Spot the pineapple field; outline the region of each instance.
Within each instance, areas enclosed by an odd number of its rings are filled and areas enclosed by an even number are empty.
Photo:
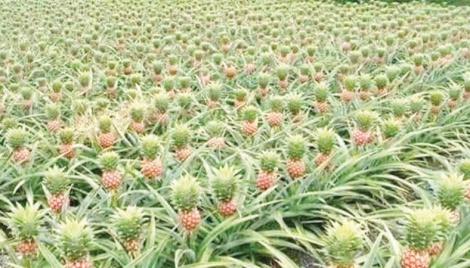
[[[290,0],[223,1],[209,0],[88,0],[4,0],[0,10],[0,267],[89,268],[93,267],[264,268],[470,268],[470,7],[419,2],[389,3],[374,1],[362,3]]]

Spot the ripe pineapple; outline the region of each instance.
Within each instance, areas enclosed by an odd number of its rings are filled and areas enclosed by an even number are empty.
[[[360,146],[368,144],[374,141],[374,135],[371,130],[375,123],[378,117],[377,113],[370,111],[366,110],[364,111],[360,111],[356,113],[355,120],[355,128],[351,133],[351,137],[352,141],[355,145]]]
[[[449,96],[449,100],[447,102],[447,106],[451,109],[455,108],[457,105],[460,98],[462,94],[462,88],[458,85],[453,85],[449,88],[448,92]]]
[[[401,262],[402,268],[428,268],[430,263],[430,258],[428,250],[429,247],[436,237],[437,229],[436,221],[432,212],[428,209],[418,209],[409,214],[406,226],[406,233],[405,238],[407,245],[401,256]]]
[[[173,131],[172,136],[173,143],[175,147],[175,154],[176,158],[180,161],[184,161],[191,155],[191,151],[189,147],[190,138],[191,132],[188,126],[184,125],[180,125],[175,127]]]
[[[335,134],[331,129],[325,128],[321,128],[323,129],[319,129],[316,133],[316,137],[317,147],[319,152],[315,158],[314,162],[316,166],[320,166],[324,163],[326,162],[328,168],[331,168],[331,163],[329,163],[329,159],[331,158],[331,152],[333,148],[333,147],[336,143],[336,139]]]
[[[431,105],[430,109],[431,113],[437,115],[440,111],[441,106],[444,96],[442,92],[438,91],[434,91],[432,92],[431,92],[429,97],[430,99]]]
[[[16,246],[16,250],[23,258],[35,258],[38,253],[37,239],[43,220],[45,214],[43,210],[40,210],[40,203],[28,204],[24,207],[19,204],[10,208],[10,212],[6,213],[6,222],[12,234],[17,242]]]
[[[115,152],[105,152],[99,157],[101,170],[102,170],[101,181],[104,187],[109,190],[114,190],[118,189],[121,185],[123,180],[121,172],[117,168],[119,161],[119,155]]]
[[[27,132],[25,130],[18,128],[14,129],[10,129],[6,135],[6,140],[9,146],[13,147],[13,151],[11,156],[13,160],[16,164],[24,164],[29,161],[31,157],[31,153],[29,149],[25,145],[28,140]]]
[[[62,123],[60,119],[60,106],[57,104],[53,103],[45,106],[46,114],[48,120],[47,127],[50,131],[55,133],[58,132],[62,125]]]
[[[103,149],[111,147],[114,143],[116,138],[114,133],[111,130],[112,122],[110,117],[108,116],[101,116],[99,120],[99,128],[100,132],[98,136],[98,140],[100,145]]]
[[[326,82],[320,82],[322,83],[317,83],[315,87],[314,92],[316,99],[316,103],[315,101],[314,106],[318,113],[325,113],[329,111],[329,106],[327,102],[327,99],[330,93],[328,84],[324,83]]]
[[[136,133],[141,134],[145,132],[145,128],[144,115],[145,115],[144,106],[140,104],[136,103],[130,107],[130,114],[132,121],[130,125],[131,130],[135,131]]]
[[[244,108],[242,112],[242,117],[244,121],[243,122],[241,128],[242,133],[246,136],[252,136],[256,133],[258,129],[258,125],[257,116],[258,110],[253,106],[249,106],[245,108]]]
[[[226,165],[218,169],[214,169],[211,177],[210,175],[210,184],[213,192],[218,204],[217,205],[218,211],[222,217],[227,217],[231,216],[236,212],[237,208],[237,204],[235,200],[237,194],[238,194],[240,186],[239,185],[240,177],[236,174],[239,172],[230,166]]]
[[[353,100],[355,96],[355,92],[357,83],[357,77],[355,76],[349,75],[344,78],[344,87],[340,93],[340,98],[343,102],[348,103]]]
[[[76,154],[75,148],[73,148],[74,130],[75,129],[69,128],[65,128],[61,130],[60,129],[59,136],[61,143],[59,146],[59,153],[69,159],[73,158]]]
[[[48,204],[52,211],[56,213],[60,213],[63,209],[63,208],[67,206],[69,202],[68,191],[71,183],[67,175],[64,170],[56,166],[48,169],[45,173],[43,183],[47,190],[49,195],[47,199]]]
[[[68,218],[63,222],[59,223],[56,230],[57,245],[62,254],[62,255],[65,260],[65,268],[92,268],[93,264],[89,254],[93,241],[93,231],[89,225],[89,223],[84,220],[80,221]]]
[[[159,138],[155,135],[148,135],[143,137],[141,143],[142,152],[144,157],[141,162],[141,173],[148,179],[152,179],[157,177],[161,175],[163,171],[162,161],[158,157],[157,159],[157,154],[159,150]]]
[[[201,219],[201,214],[197,208],[200,204],[202,190],[199,184],[196,179],[188,175],[181,177],[173,182],[171,187],[172,197],[172,202],[175,207],[178,211],[179,215],[179,223],[187,232],[191,232],[195,230],[200,223]]]
[[[154,120],[155,121],[159,124],[164,126],[168,124],[169,120],[168,110],[170,101],[170,96],[166,93],[160,93],[155,96],[154,101],[154,105],[155,109],[150,119]]]
[[[286,168],[289,174],[293,178],[298,178],[304,175],[306,170],[306,166],[303,158],[307,148],[305,139],[301,135],[296,135],[288,138],[288,146],[287,150],[288,158],[286,165]]]
[[[440,178],[435,194],[441,206],[452,211],[453,218],[457,223],[460,219],[460,215],[458,210],[458,206],[464,202],[465,196],[465,183],[463,180],[463,174],[462,176],[455,174],[448,174]]]
[[[326,254],[332,268],[353,268],[355,264],[355,260],[363,247],[362,229],[355,223],[348,220],[344,220],[341,222],[333,222],[326,231],[326,235],[324,239]]]
[[[284,119],[284,115],[285,103],[283,97],[279,96],[273,96],[270,101],[270,109],[268,113],[267,114],[266,119],[268,123],[271,127],[276,127],[281,125]]]
[[[273,151],[268,151],[261,154],[260,159],[260,170],[257,175],[256,180],[256,187],[263,191],[267,190],[275,184],[277,180],[277,170],[279,163],[279,156]]]
[[[218,149],[224,148],[226,145],[225,140],[223,136],[224,127],[223,124],[217,121],[209,121],[206,126],[206,130],[209,135],[209,139],[207,142],[208,145],[213,148]]]
[[[142,234],[144,221],[142,209],[132,206],[130,206],[125,209],[126,210],[118,208],[112,216],[112,225],[114,230],[124,247],[126,251],[133,255],[136,252],[140,249],[140,238]]]

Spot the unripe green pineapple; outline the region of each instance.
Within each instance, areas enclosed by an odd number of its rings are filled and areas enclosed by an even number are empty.
[[[249,106],[242,110],[242,116],[243,120],[245,120],[251,122],[255,121],[258,113],[258,109],[256,107],[252,106]]]
[[[154,105],[157,111],[161,113],[165,113],[167,111],[169,107],[170,97],[168,94],[164,93],[160,93],[156,95],[154,101]]]
[[[461,161],[459,167],[459,171],[463,174],[465,179],[470,179],[470,159],[465,159]]]
[[[266,172],[274,172],[277,168],[279,164],[280,160],[279,155],[273,151],[265,151],[267,152],[263,152],[260,157],[260,165],[262,170]]]
[[[317,102],[325,102],[330,93],[328,84],[324,83],[326,82],[320,82],[322,83],[317,83],[315,86],[314,92]]]
[[[290,137],[289,137],[287,141],[288,145],[287,152],[289,158],[292,159],[301,159],[305,153],[307,149],[306,142],[304,138],[300,135],[295,135]]]
[[[283,81],[286,80],[287,77],[289,73],[290,69],[291,68],[287,65],[281,65],[277,67],[276,71],[276,75],[278,78],[278,79]]]
[[[364,242],[362,236],[363,232],[358,224],[348,220],[344,220],[341,222],[333,222],[326,231],[326,235],[324,239],[326,255],[330,263],[338,267],[353,267],[355,260],[358,256],[363,246]]]
[[[138,103],[134,103],[130,108],[130,115],[133,121],[138,122],[139,122],[143,121],[145,113],[145,109],[143,105]]]
[[[155,158],[159,150],[160,142],[158,136],[151,134],[143,137],[142,138],[141,142],[142,152],[146,159],[150,159],[150,160]]]
[[[112,124],[111,118],[109,116],[105,115],[104,115],[99,118],[99,128],[102,133],[106,133],[110,132]]]
[[[301,95],[295,93],[291,93],[293,94],[288,95],[286,99],[287,99],[287,107],[290,112],[294,115],[298,115],[303,108],[304,102],[304,100]]]
[[[68,265],[71,265],[76,262],[84,260],[89,258],[89,252],[91,248],[93,243],[94,235],[89,223],[84,220],[79,221],[74,219],[67,218],[64,222],[59,223],[56,230],[57,245]],[[67,266],[70,267],[76,267],[74,266]]]
[[[420,251],[425,251],[429,246],[431,242],[435,239],[437,231],[437,227],[435,219],[435,215],[431,213],[430,209],[417,209],[408,215],[406,226],[406,230],[405,239],[409,247],[415,250]]]
[[[102,154],[101,154],[99,158],[100,165],[101,169],[105,170],[106,171],[110,171],[115,170],[118,165],[120,159],[119,155],[115,152],[106,152]]]
[[[378,118],[378,117],[377,113],[372,111],[366,110],[362,111],[360,111],[356,113],[355,117],[355,121],[357,125],[360,129],[367,130],[371,128],[375,123]]]
[[[9,145],[13,148],[15,149],[23,147],[27,142],[28,141],[28,137],[27,133],[24,129],[18,128],[14,129],[10,129],[7,133],[6,136],[6,140]]]
[[[388,119],[384,121],[382,126],[382,130],[386,138],[390,138],[395,136],[399,133],[400,129],[400,122],[395,119],[391,118],[393,119]]]
[[[439,91],[435,91],[430,93],[429,97],[432,105],[437,106],[441,105],[442,101],[443,101],[444,97],[443,93]]]
[[[237,174],[238,170],[231,166],[226,165],[222,167],[214,170],[213,169],[213,173],[210,177],[210,184],[215,197],[219,201],[228,201],[233,199],[238,193],[240,189],[240,178]]]
[[[463,176],[455,174],[447,174],[440,179],[438,183],[437,191],[436,192],[436,196],[442,206],[453,211],[461,204],[463,203],[464,199],[465,188],[465,184],[463,180]]]
[[[326,128],[322,128],[316,131],[316,139],[319,152],[326,154],[328,154],[334,148],[332,147],[336,144],[336,140],[335,133],[330,129]]]
[[[114,214],[111,216],[112,220],[112,224],[113,228],[117,235],[128,251],[132,252],[137,250],[135,245],[132,244],[132,242],[139,243],[139,239],[142,233],[143,229],[144,220],[143,213],[142,209],[134,206],[128,206],[125,210],[117,208]]]
[[[36,237],[38,236],[44,220],[45,211],[40,209],[40,203],[33,204],[28,204],[24,206],[18,205],[10,207],[10,212],[6,213],[6,220],[8,227],[15,238],[20,241],[35,241]]]
[[[407,111],[408,105],[407,106],[407,101],[404,99],[392,99],[390,102],[390,106],[393,114],[394,114],[395,117],[400,117],[404,116]]]
[[[356,76],[350,75],[346,77],[345,76],[344,82],[344,86],[346,90],[350,91],[354,91],[356,89],[357,81],[358,80]]]
[[[258,75],[258,85],[262,88],[267,88],[268,84],[269,85],[271,78],[270,74],[262,73]]]
[[[374,80],[376,85],[378,89],[385,89],[388,84],[389,83],[388,78],[386,74],[380,74],[376,76],[375,76]]]
[[[178,210],[183,211],[190,211],[200,205],[202,190],[199,184],[196,179],[188,175],[185,175],[174,181],[171,186],[172,203]]]
[[[212,82],[206,87],[208,98],[213,101],[217,101],[221,98],[222,94],[222,86],[220,83],[216,82]]]
[[[174,145],[178,148],[182,147],[188,144],[190,140],[191,131],[190,130],[188,126],[184,125],[179,125],[175,127],[172,134],[172,138]]]
[[[217,137],[221,136],[224,130],[224,128],[223,124],[218,121],[209,121],[205,127],[205,128],[210,137]]]
[[[2,122],[3,129],[8,130],[9,130],[17,126],[17,122],[16,118],[11,117],[7,117],[3,119]]]
[[[61,194],[68,190],[68,188],[71,184],[70,180],[65,172],[63,168],[60,168],[56,166],[53,167],[48,169],[45,173],[43,183],[45,187],[46,187],[50,194],[54,195],[57,194]]]
[[[452,85],[449,89],[448,91],[450,99],[455,100],[455,101],[459,99],[463,91],[462,87],[458,85]]]

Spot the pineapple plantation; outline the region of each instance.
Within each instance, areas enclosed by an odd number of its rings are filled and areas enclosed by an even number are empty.
[[[45,267],[88,268],[93,267],[266,268],[355,268],[470,268],[470,8],[414,2],[400,4],[377,2],[343,4],[331,1],[249,1],[55,0],[5,0],[0,9],[0,267]]]

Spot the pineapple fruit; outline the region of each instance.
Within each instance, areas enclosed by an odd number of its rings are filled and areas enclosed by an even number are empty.
[[[344,85],[342,90],[339,95],[341,100],[345,103],[349,103],[350,102],[354,99],[355,95],[355,92],[357,84],[357,77],[355,76],[351,76],[351,75],[345,77],[343,83]]]
[[[54,103],[46,105],[45,109],[46,111],[46,115],[48,119],[47,127],[49,131],[54,133],[58,132],[62,125],[62,123],[60,119],[60,106],[57,104]]]
[[[209,146],[216,149],[221,149],[225,147],[226,145],[225,139],[223,136],[224,128],[223,124],[217,121],[209,121],[205,127],[207,134],[208,132],[209,138],[206,144]]]
[[[145,178],[150,179],[156,178],[162,174],[163,170],[162,162],[157,156],[159,149],[159,140],[157,136],[152,134],[145,136],[141,139],[141,149],[143,156],[141,163],[141,172]]]
[[[447,174],[439,179],[437,188],[435,194],[440,205],[445,208],[450,210],[452,212],[453,220],[457,223],[460,219],[460,214],[458,208],[464,201],[465,197],[465,183],[463,180],[463,175],[453,174]]]
[[[316,135],[316,141],[317,145],[318,153],[314,160],[316,166],[320,166],[325,163],[326,163],[326,167],[331,168],[331,163],[329,163],[329,159],[331,158],[331,152],[336,142],[336,140],[335,133],[330,129],[326,128],[322,128],[317,131],[315,137]]]
[[[180,161],[185,161],[191,154],[191,150],[189,147],[190,138],[191,132],[188,126],[184,125],[175,126],[175,127],[173,131],[172,136],[173,143],[175,147],[175,154],[176,158]]]
[[[59,149],[59,153],[69,159],[71,159],[76,155],[76,151],[73,147],[74,133],[74,129],[70,128],[65,128],[60,130],[59,134],[60,142]]]
[[[326,255],[329,262],[329,267],[334,268],[351,268],[355,267],[355,260],[362,248],[363,244],[362,231],[359,225],[349,220],[344,220],[341,222],[333,222],[326,231],[326,235],[324,239]]]
[[[124,209],[116,209],[115,213],[111,216],[112,220],[112,225],[115,232],[120,240],[126,251],[131,254],[135,254],[140,248],[141,241],[141,237],[143,229],[144,219],[142,209],[134,206],[129,206]]]
[[[48,169],[45,173],[43,183],[48,193],[47,202],[51,210],[56,213],[60,213],[64,207],[68,206],[69,200],[68,191],[71,184],[70,180],[64,170],[56,166]]]
[[[143,105],[137,103],[130,106],[130,115],[132,120],[130,125],[130,129],[135,132],[139,134],[143,134],[145,131],[145,125],[144,116],[145,114]]]
[[[98,141],[100,145],[103,149],[111,147],[115,142],[116,138],[114,133],[113,133],[111,129],[112,123],[111,118],[108,116],[101,116],[99,119],[99,129],[100,131],[98,137]]]
[[[228,217],[233,215],[237,210],[237,204],[235,199],[240,189],[240,179],[237,174],[237,170],[230,166],[226,165],[222,167],[214,170],[213,169],[213,173],[210,177],[210,182],[211,188],[217,201],[217,206],[219,214],[224,217]]]
[[[170,96],[166,93],[160,93],[155,96],[154,101],[154,107],[155,109],[150,119],[151,119],[161,125],[165,126],[168,124],[169,120],[168,110],[170,101]]]
[[[273,96],[270,101],[270,109],[267,114],[266,116],[266,120],[271,127],[277,127],[281,125],[284,120],[284,114],[285,104],[284,99],[280,96]]]
[[[301,135],[296,135],[288,138],[287,143],[288,146],[287,151],[288,159],[286,165],[287,170],[289,175],[293,178],[298,178],[303,176],[306,170],[306,165],[303,158],[306,152],[307,148],[305,139]]]
[[[364,111],[360,111],[356,113],[355,120],[355,127],[351,133],[351,138],[353,143],[358,146],[362,146],[373,142],[375,138],[372,129],[378,117],[377,113],[370,111],[366,110]]]
[[[431,104],[430,108],[430,112],[435,115],[436,115],[440,112],[442,101],[443,103],[444,96],[442,92],[438,91],[432,91],[429,96]]]
[[[206,86],[207,93],[207,97],[206,104],[209,109],[213,109],[217,107],[219,104],[218,102],[222,95],[222,86],[220,83],[214,82],[212,82]]]
[[[273,151],[266,151],[261,154],[260,159],[260,169],[257,174],[256,179],[256,187],[263,191],[267,190],[275,184],[277,180],[277,171],[279,163],[279,156]]]
[[[459,99],[461,98],[463,90],[461,89],[463,88],[458,85],[453,85],[448,89],[449,98],[447,102],[447,106],[451,109],[457,107]]]
[[[66,220],[58,224],[56,234],[57,245],[62,254],[65,261],[65,268],[93,268],[93,263],[89,254],[93,241],[93,231],[89,225],[89,223],[84,220],[78,220],[67,218]]]
[[[244,135],[249,137],[255,135],[258,129],[258,122],[257,118],[258,110],[253,106],[249,106],[245,108],[244,108],[242,112],[242,114],[243,122],[241,126],[241,130]]]
[[[11,156],[13,160],[16,164],[24,164],[29,161],[31,157],[31,153],[29,149],[25,145],[28,140],[28,135],[26,131],[20,128],[11,129],[7,132],[6,136],[6,140],[9,146],[13,147],[13,151]]]
[[[172,202],[175,207],[178,211],[179,217],[179,225],[186,231],[190,233],[194,231],[199,225],[201,221],[201,214],[197,207],[200,205],[202,190],[199,184],[196,179],[188,175],[185,175],[174,181],[171,186]]]
[[[117,168],[119,161],[119,155],[115,152],[106,152],[101,154],[99,158],[101,170],[102,170],[101,181],[104,187],[109,190],[117,190],[121,186],[123,179],[121,172]]]
[[[314,91],[315,96],[316,100],[314,104],[314,106],[317,112],[322,114],[328,112],[329,110],[329,106],[327,102],[327,99],[329,95],[330,94],[328,85],[324,82],[323,82],[316,84]]]

